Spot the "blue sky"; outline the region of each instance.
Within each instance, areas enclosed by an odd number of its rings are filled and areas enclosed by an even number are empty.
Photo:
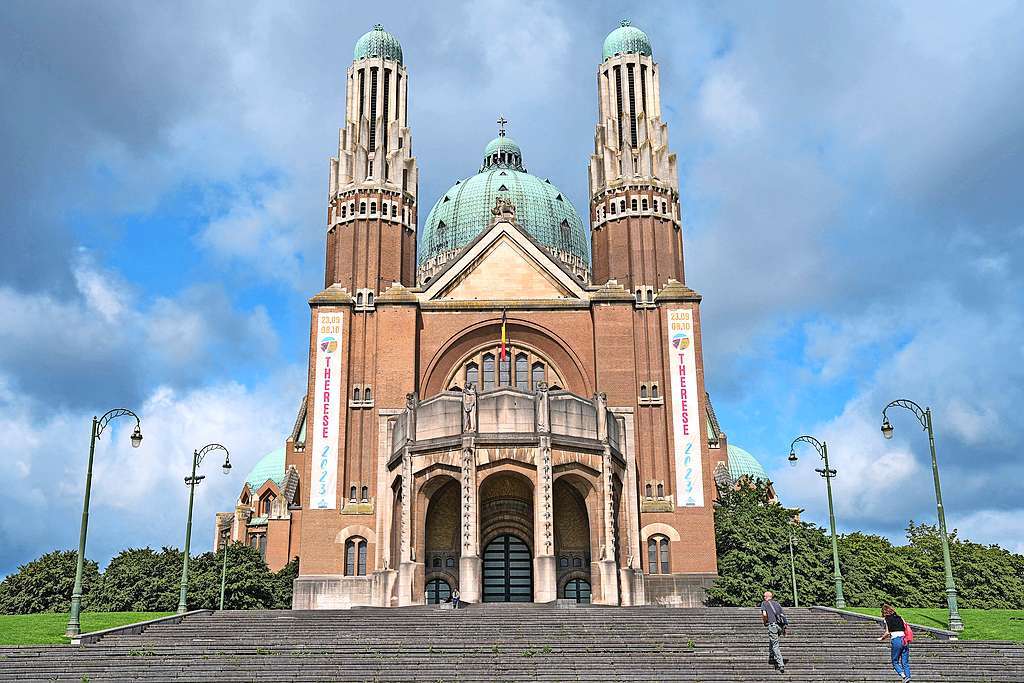
[[[212,466],[197,496],[194,549],[210,547],[213,511],[229,508],[249,466],[284,439],[302,394],[309,296],[321,286],[327,166],[343,122],[345,73],[354,41],[377,21],[401,38],[410,79],[410,120],[421,176],[421,216],[451,183],[474,172],[501,113],[532,172],[551,179],[586,213],[586,166],[596,123],[596,72],[602,40],[625,14],[648,33],[661,68],[663,109],[680,162],[688,284],[702,293],[707,384],[728,437],[763,460],[786,503],[807,508],[806,519],[825,522],[824,495],[810,453],[792,470],[784,464],[791,438],[809,432],[830,443],[840,528],[873,530],[899,539],[908,519],[935,519],[926,440],[908,413],[896,416],[897,438],[885,443],[878,434],[879,410],[889,399],[906,396],[933,407],[949,522],[971,538],[1024,551],[1024,423],[1016,413],[1024,398],[1024,191],[1024,7],[1019,3],[643,3],[468,2],[383,4],[363,10],[335,2],[113,3],[9,2],[0,7],[0,142],[0,431],[7,443],[0,460],[8,487],[7,513],[0,519],[0,576],[48,549],[76,545],[90,416],[124,404],[143,415],[144,447],[132,451],[124,423],[99,444],[88,554],[102,562],[125,546],[181,544],[190,452],[211,440],[228,444],[237,467],[225,478]]]

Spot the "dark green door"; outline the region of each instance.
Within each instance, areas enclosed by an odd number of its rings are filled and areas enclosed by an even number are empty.
[[[503,535],[492,540],[485,549],[483,560],[483,602],[532,602],[532,560],[529,548],[520,538],[512,535]]]

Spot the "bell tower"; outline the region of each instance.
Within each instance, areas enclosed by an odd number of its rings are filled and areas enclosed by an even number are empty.
[[[418,170],[412,151],[412,140],[408,120],[408,78],[399,41],[378,24],[356,42],[353,62],[347,71],[345,127],[340,130],[338,155],[330,160],[325,285],[339,284],[353,294],[374,297],[396,281],[411,288],[415,283]]]
[[[589,163],[589,184],[591,197],[592,281],[600,286],[613,278],[635,294],[646,298],[646,292],[662,290],[670,278],[683,283],[683,253],[676,155],[668,149],[668,126],[661,118],[659,69],[653,58],[649,39],[643,31],[625,21],[604,40],[603,60],[598,69],[599,118],[595,134],[595,149]]]

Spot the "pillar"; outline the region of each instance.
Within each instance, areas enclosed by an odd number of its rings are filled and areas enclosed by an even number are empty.
[[[534,602],[541,603],[551,602],[557,599],[557,565],[554,553],[553,526],[553,489],[551,444],[550,433],[540,433],[538,455],[537,480],[534,492],[534,514],[535,518],[534,537]]]
[[[482,598],[482,562],[480,557],[479,536],[479,511],[476,467],[475,438],[472,434],[464,434],[462,441],[461,484],[461,545],[459,585],[461,600],[470,603],[480,602]]]

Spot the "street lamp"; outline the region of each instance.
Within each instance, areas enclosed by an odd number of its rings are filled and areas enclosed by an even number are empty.
[[[224,606],[226,580],[227,558],[228,549],[229,545],[229,541],[225,538],[224,543],[224,553],[222,569],[219,609],[223,612]]]
[[[79,549],[77,558],[76,575],[67,626],[65,635],[70,638],[80,634],[80,619],[82,588],[82,580],[88,524],[91,483],[95,444],[108,424],[115,418],[127,415],[135,418],[136,422],[135,428],[130,438],[131,443],[134,448],[139,448],[143,439],[138,416],[130,410],[121,408],[108,411],[99,420],[94,416],[92,421],[90,447],[88,460],[80,535]]]
[[[807,443],[813,446],[824,462],[824,468],[814,470],[825,479],[826,484],[832,542],[832,548],[834,567],[834,576],[836,600],[836,607],[841,609],[846,607],[843,592],[843,581],[840,569],[838,554],[838,549],[831,483],[831,479],[836,476],[837,470],[829,468],[827,448],[826,443],[822,442],[811,436],[803,435],[793,440],[788,460],[794,466],[798,458],[795,452],[795,445],[799,442]]]
[[[799,606],[798,599],[794,552],[793,545],[794,547],[794,540],[792,530],[790,530],[789,537],[789,548],[791,564],[791,572],[793,595],[794,603],[794,607],[798,608]]]
[[[922,426],[928,433],[939,526],[942,543],[947,601],[949,616],[949,630],[958,632],[963,630],[963,624],[957,608],[957,592],[952,571],[947,533],[935,447],[931,412],[929,408],[922,408],[912,400],[898,399],[889,403],[883,410],[882,434],[887,439],[891,439],[894,431],[886,413],[888,409],[895,406],[907,409],[917,417]]]
[[[184,550],[183,565],[180,589],[179,603],[176,612],[180,614],[187,611],[186,597],[187,593],[187,576],[189,557],[193,507],[195,486],[206,477],[202,475],[197,476],[196,472],[202,461],[207,454],[215,450],[222,450],[225,454],[225,460],[222,466],[224,474],[228,474],[231,468],[228,451],[222,444],[210,443],[194,453],[191,477],[184,478],[186,485],[190,487],[189,503]]]

